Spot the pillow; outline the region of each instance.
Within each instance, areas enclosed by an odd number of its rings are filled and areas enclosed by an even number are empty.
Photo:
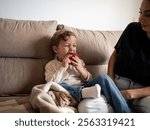
[[[121,34],[121,31],[104,31],[88,30],[75,28],[64,25],[58,25],[57,29],[59,30],[62,29],[70,30],[70,31],[74,32],[77,37],[77,45],[78,49],[77,50],[80,57],[81,58],[84,60],[87,65],[98,65],[107,64],[110,56],[114,48],[114,46],[117,42]]]
[[[36,58],[50,57],[50,53],[49,44],[50,38],[56,30],[57,25],[57,21],[42,21],[22,20],[18,20],[6,19],[0,18],[0,57],[17,57]]]
[[[38,84],[40,84],[45,83],[44,72],[44,67],[47,62],[53,57],[50,50],[50,44],[49,46],[50,39],[53,34],[56,30],[57,25],[57,21],[42,21],[22,20],[18,20],[6,19],[0,18],[0,95],[29,94],[31,91],[32,87]]]

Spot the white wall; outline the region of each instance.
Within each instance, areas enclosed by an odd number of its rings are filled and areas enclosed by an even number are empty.
[[[138,15],[140,4],[142,0],[0,0],[0,17],[5,18],[35,20],[57,20],[59,24],[64,24],[69,26],[81,28],[85,29],[104,30],[122,30],[126,27],[129,22],[135,21],[138,19]]]

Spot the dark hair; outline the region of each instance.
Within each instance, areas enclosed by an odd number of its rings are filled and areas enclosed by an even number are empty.
[[[59,42],[62,40],[67,41],[67,38],[71,36],[75,36],[76,38],[76,36],[72,31],[66,30],[60,30],[56,32],[55,32],[51,39],[51,46],[58,46]]]

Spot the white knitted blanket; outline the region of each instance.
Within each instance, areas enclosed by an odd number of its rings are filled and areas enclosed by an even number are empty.
[[[30,103],[35,110],[39,112],[43,112],[58,113],[72,113],[77,112],[76,108],[75,107],[77,106],[77,102],[75,100],[70,94],[68,91],[58,84],[54,82],[51,81],[45,84],[42,84],[34,86],[31,93],[30,98]]]

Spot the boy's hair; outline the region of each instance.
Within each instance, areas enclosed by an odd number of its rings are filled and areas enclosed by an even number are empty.
[[[51,39],[51,46],[58,46],[59,42],[62,40],[67,41],[67,38],[71,36],[75,36],[76,38],[76,36],[72,31],[66,30],[57,30],[59,31],[55,32]]]

